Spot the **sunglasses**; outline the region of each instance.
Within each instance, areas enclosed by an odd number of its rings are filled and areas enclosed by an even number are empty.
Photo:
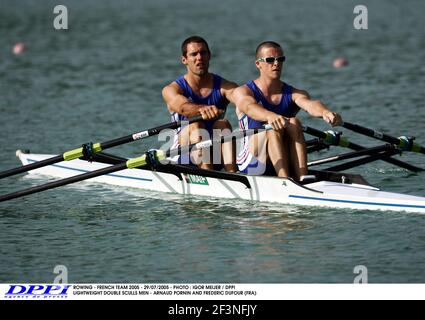
[[[259,61],[269,63],[274,63],[276,61],[280,62],[284,62],[286,59],[286,57],[284,56],[277,56],[275,57],[262,57],[257,59],[257,61]]]

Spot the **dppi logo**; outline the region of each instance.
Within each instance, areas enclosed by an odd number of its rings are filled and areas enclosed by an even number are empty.
[[[60,299],[67,298],[68,293],[67,292],[71,285],[60,285],[57,284],[53,285],[10,285],[9,291],[5,293],[5,298],[16,298],[20,299],[31,298]]]

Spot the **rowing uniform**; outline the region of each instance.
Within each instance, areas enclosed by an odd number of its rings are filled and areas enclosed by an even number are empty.
[[[183,76],[180,77],[175,81],[183,91],[183,95],[191,102],[202,105],[215,105],[219,109],[224,111],[221,117],[224,117],[229,101],[222,95],[220,90],[221,86],[222,78],[216,74],[212,74],[213,76],[213,87],[209,95],[205,97],[201,97],[194,92],[188,83]],[[181,126],[175,130],[174,142],[171,148],[177,148],[179,145],[179,134],[185,126]],[[203,121],[206,129],[211,137],[212,137],[214,122],[217,120],[209,120],[207,121]],[[189,118],[185,116],[175,112],[171,112],[172,121],[184,121]],[[179,159],[173,159],[181,163],[187,164],[191,163],[189,155],[183,156]]]
[[[254,81],[250,81],[245,85],[253,92],[255,100],[258,104],[262,105],[265,109],[285,117],[295,117],[300,108],[292,100],[293,87],[283,82],[282,90],[282,94],[280,103],[276,105],[269,102],[264,96],[261,90],[257,86]],[[265,173],[266,169],[266,163],[263,163],[256,158],[249,150],[249,137],[241,139],[240,151],[237,158],[237,162],[240,172],[247,173],[253,175],[261,175]],[[255,120],[244,114],[243,116],[239,118],[239,127],[243,130],[260,128],[266,123]]]

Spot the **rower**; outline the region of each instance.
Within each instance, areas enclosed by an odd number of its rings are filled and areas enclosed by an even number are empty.
[[[222,132],[226,134],[231,132],[232,128],[228,120],[223,118],[229,102],[233,102],[232,94],[237,85],[215,74],[209,73],[209,64],[211,53],[207,42],[199,36],[192,36],[183,41],[181,48],[182,52],[181,61],[186,67],[186,74],[164,87],[162,91],[163,98],[172,117],[173,121],[181,121],[199,114],[203,117],[204,121],[195,122],[177,129],[174,143],[172,148],[196,143],[213,138],[213,133]],[[178,163],[195,164],[204,169],[214,169],[213,164],[223,165],[224,169],[229,172],[237,172],[235,161],[235,142],[229,142],[222,145],[219,150],[219,158],[216,153],[211,157],[210,150],[200,150],[191,153],[191,157],[180,158]]]
[[[340,125],[342,121],[340,115],[330,110],[320,101],[311,99],[307,91],[298,89],[280,80],[284,62],[286,58],[282,48],[277,42],[267,41],[257,46],[255,64],[260,74],[258,78],[239,87],[235,90],[234,95],[240,127],[242,129],[249,129],[261,127],[265,123],[271,124],[274,130],[263,133],[243,140],[243,144],[237,160],[240,171],[248,174],[257,175],[267,174],[266,169],[280,177],[292,177],[298,181],[303,180],[303,176],[308,175],[306,148],[301,122],[295,117],[300,108],[315,117],[321,117],[325,121],[333,126]]]

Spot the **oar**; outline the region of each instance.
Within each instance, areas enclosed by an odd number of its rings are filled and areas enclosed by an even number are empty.
[[[361,150],[337,155],[325,158],[312,161],[308,163],[308,166],[320,165],[337,161],[345,160],[354,158],[366,155],[372,155],[385,151],[390,151],[395,149],[395,146],[391,144],[386,144],[384,145],[375,147],[367,148]],[[400,152],[399,149],[398,152]]]
[[[306,141],[307,151],[307,153],[317,152],[325,149],[329,150],[330,146],[329,144],[324,143],[322,139],[318,138],[316,138]]]
[[[173,122],[142,131],[119,138],[104,142],[92,144],[88,144],[82,147],[65,152],[63,154],[37,162],[0,172],[0,179],[46,166],[63,161],[67,161],[79,158],[84,156],[85,148],[90,148],[89,152],[94,154],[106,149],[148,137],[159,134],[160,131],[166,129],[176,129],[182,125],[183,121],[176,122]],[[201,115],[200,115],[185,120],[186,123],[192,123],[203,120]]]
[[[388,153],[386,157],[382,156],[375,159],[377,160],[381,160],[386,162],[400,167],[413,172],[420,172],[424,171],[424,169],[410,164],[400,160],[390,157],[401,153],[399,152],[395,152],[395,151],[391,154]],[[350,147],[353,150],[359,151],[362,150],[366,149],[366,148],[360,145],[351,142]]]
[[[342,147],[351,148],[351,142],[346,138],[341,136],[341,134],[331,130],[327,131],[321,131],[311,127],[305,126],[302,127],[303,132],[319,138],[325,143],[329,145],[341,146]]]
[[[326,132],[315,129],[307,126],[303,126],[303,131],[308,134],[315,136],[322,139],[326,143],[330,145],[334,145],[348,148],[353,150],[358,151],[366,149],[365,147],[349,141],[347,138],[343,137],[336,132],[331,130]],[[386,157],[382,157],[377,159],[382,160],[386,162],[403,168],[409,170],[413,172],[420,172],[425,170],[407,163],[400,160],[389,157],[385,158]]]
[[[79,175],[67,178],[37,186],[32,187],[19,191],[0,196],[0,202],[6,201],[28,195],[66,185],[77,182],[126,169],[139,168],[164,160],[172,154],[180,154],[187,151],[201,149],[210,147],[216,143],[223,143],[255,134],[272,129],[271,125],[265,125],[264,128],[256,129],[242,130],[236,131],[231,134],[213,139],[204,141],[187,146],[181,146],[175,149],[163,150],[157,150],[139,157],[130,159],[121,163]]]
[[[341,125],[345,128],[358,133],[383,141],[393,144],[403,151],[409,151],[421,153],[425,154],[425,147],[419,145],[413,142],[414,138],[403,136],[397,138],[378,131],[371,129],[356,124],[348,123],[350,122],[345,122]]]
[[[355,167],[379,160],[384,160],[384,159],[394,155],[400,153],[400,151],[394,148],[386,151],[381,152],[359,159],[355,160],[331,167],[326,168],[325,170],[328,171],[335,171],[335,172],[348,170]]]

